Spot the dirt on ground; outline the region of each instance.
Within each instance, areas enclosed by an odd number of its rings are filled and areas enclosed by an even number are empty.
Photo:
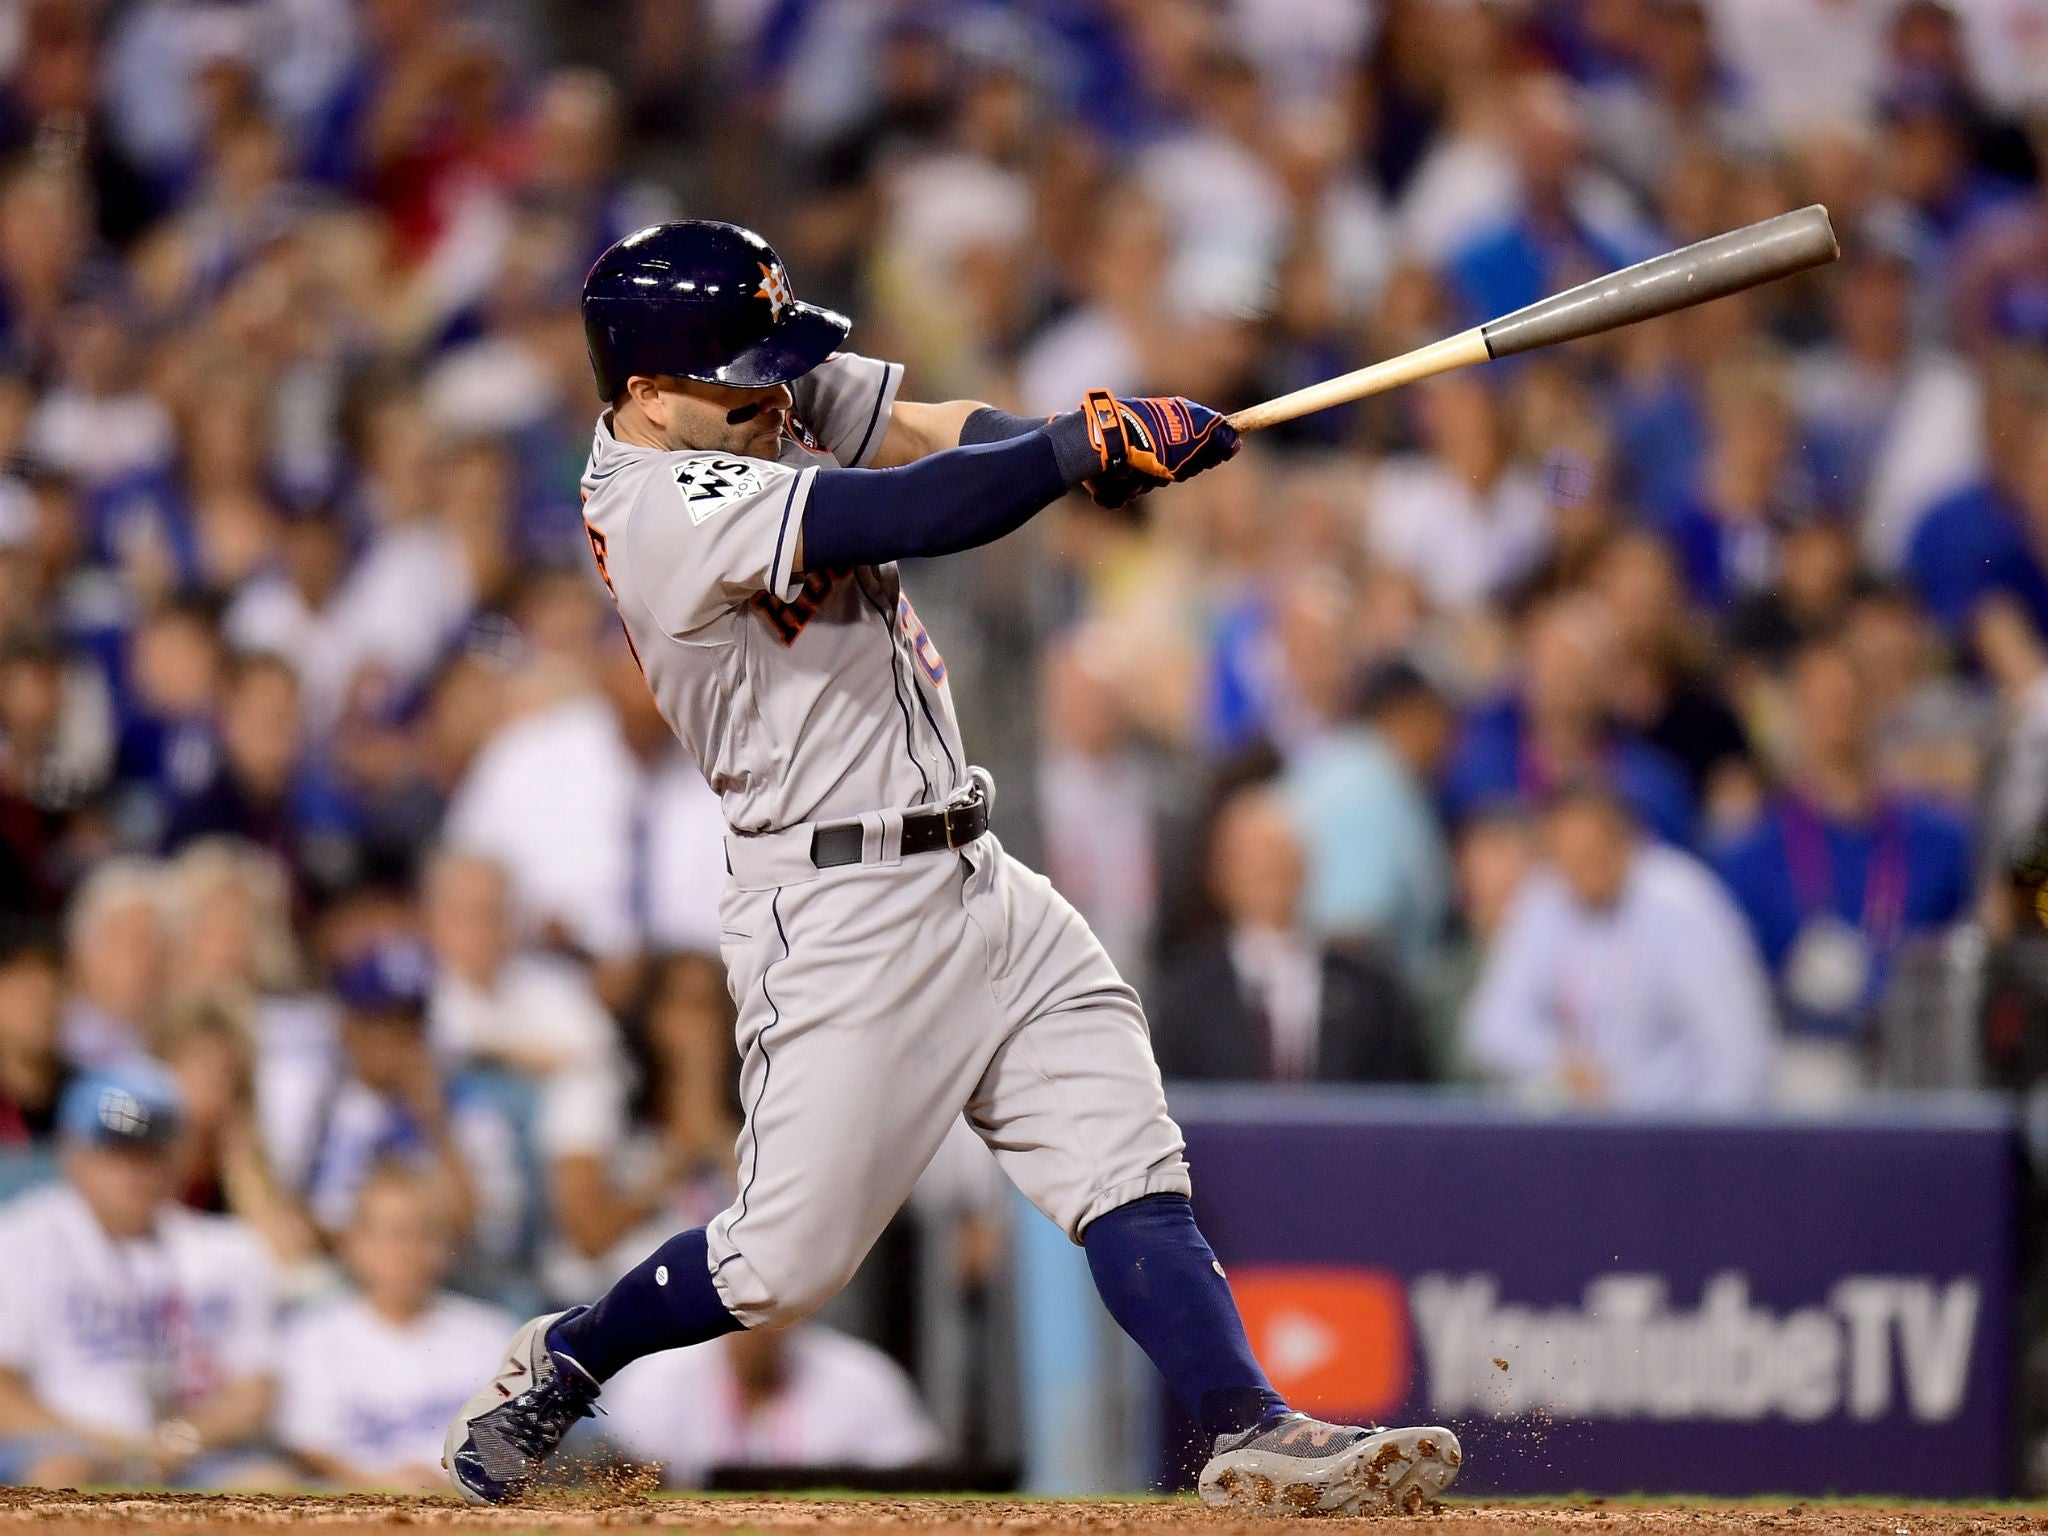
[[[460,1536],[464,1533],[701,1531],[798,1532],[846,1536],[1066,1536],[1070,1533],[1152,1536],[1312,1536],[1360,1521],[1251,1521],[1210,1512],[1191,1500],[1075,1501],[968,1498],[742,1497],[687,1498],[550,1494],[500,1509],[474,1510],[449,1497],[124,1494],[0,1488],[0,1536],[33,1529],[44,1536],[106,1536],[117,1527],[200,1536],[298,1531],[343,1532],[350,1536]],[[1753,1502],[1737,1505],[1578,1500],[1554,1504],[1449,1504],[1436,1515],[1373,1519],[1373,1536],[1702,1536],[2048,1536],[2048,1508]]]

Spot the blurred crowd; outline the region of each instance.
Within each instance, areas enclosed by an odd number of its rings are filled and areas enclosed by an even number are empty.
[[[591,565],[575,492],[597,407],[575,305],[583,271],[619,235],[680,214],[748,222],[779,246],[800,294],[853,315],[852,347],[907,364],[906,397],[1061,412],[1095,386],[1238,406],[1423,343],[1643,256],[1811,201],[1828,205],[1844,247],[1839,265],[1707,307],[1262,432],[1229,468],[1114,514],[1073,499],[998,547],[906,573],[948,663],[969,746],[1003,784],[997,829],[1079,906],[1145,999],[1170,1078],[1468,1083],[1542,1104],[1650,1109],[1841,1105],[1879,1084],[2026,1085],[2048,1070],[2048,179],[2048,3],[2031,0],[0,0],[0,1152],[8,1242],[59,1257],[0,1274],[0,1479],[426,1481],[444,1417],[487,1367],[513,1308],[580,1299],[729,1194],[735,1124],[730,1002],[718,960],[719,808],[658,717]],[[614,1406],[617,1440],[690,1481],[741,1463],[1001,1459],[1014,1431],[984,1407],[999,1367],[957,1324],[1000,1335],[1004,1199],[970,1149],[954,1149],[845,1326],[690,1351],[641,1395],[714,1404],[699,1420]]]

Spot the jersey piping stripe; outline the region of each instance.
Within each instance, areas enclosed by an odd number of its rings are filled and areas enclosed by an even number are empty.
[[[912,678],[912,688],[923,714],[957,781],[960,770],[946,742],[944,731],[940,729],[922,690]]]
[[[908,707],[903,695],[894,622],[885,609],[868,590],[866,584],[856,579],[856,586],[863,598],[883,620],[889,647],[892,688],[904,720],[906,755],[919,775],[922,787],[921,804],[932,799],[930,780],[914,751],[914,731]]]
[[[882,405],[889,391],[896,364],[885,364],[881,385],[877,393],[867,428],[853,456],[853,461],[856,466],[861,464],[877,426]]]
[[[775,1005],[768,988],[768,977],[773,961],[762,974],[762,995],[771,1008],[771,1020],[762,1029],[756,1040],[763,1056],[763,1071],[761,1085],[747,1119],[753,1141],[753,1156],[747,1181],[740,1194],[737,1214],[726,1229],[729,1236],[748,1213],[751,1189],[758,1175],[760,1158],[759,1112],[767,1090],[772,1068],[772,1057],[767,1048],[768,1033],[780,1023],[779,1007]],[[790,946],[779,912],[780,886],[771,898],[771,910],[784,951],[782,959],[788,959]],[[739,1254],[735,1251],[713,1269],[714,1274]]]
[[[768,579],[771,584],[775,583],[782,574],[782,558],[790,514],[797,489],[803,482],[804,474],[800,473],[793,477],[782,514],[772,562],[768,572]],[[778,588],[771,592],[771,596],[781,599],[784,595],[784,588]]]

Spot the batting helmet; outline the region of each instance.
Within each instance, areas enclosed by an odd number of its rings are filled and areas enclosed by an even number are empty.
[[[793,381],[821,363],[847,337],[851,322],[835,312],[795,300],[784,266],[774,250],[754,232],[721,221],[683,220],[652,226],[619,240],[601,255],[585,279],[580,306],[599,395],[613,401],[631,375],[669,375],[742,387],[758,387]]]

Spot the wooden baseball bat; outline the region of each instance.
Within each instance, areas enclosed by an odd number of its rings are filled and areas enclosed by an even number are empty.
[[[1240,432],[1257,430],[1454,369],[1579,338],[1676,311],[1833,261],[1841,252],[1824,206],[1816,204],[1721,234],[1587,282],[1476,327],[1409,352],[1246,408],[1226,418]]]

